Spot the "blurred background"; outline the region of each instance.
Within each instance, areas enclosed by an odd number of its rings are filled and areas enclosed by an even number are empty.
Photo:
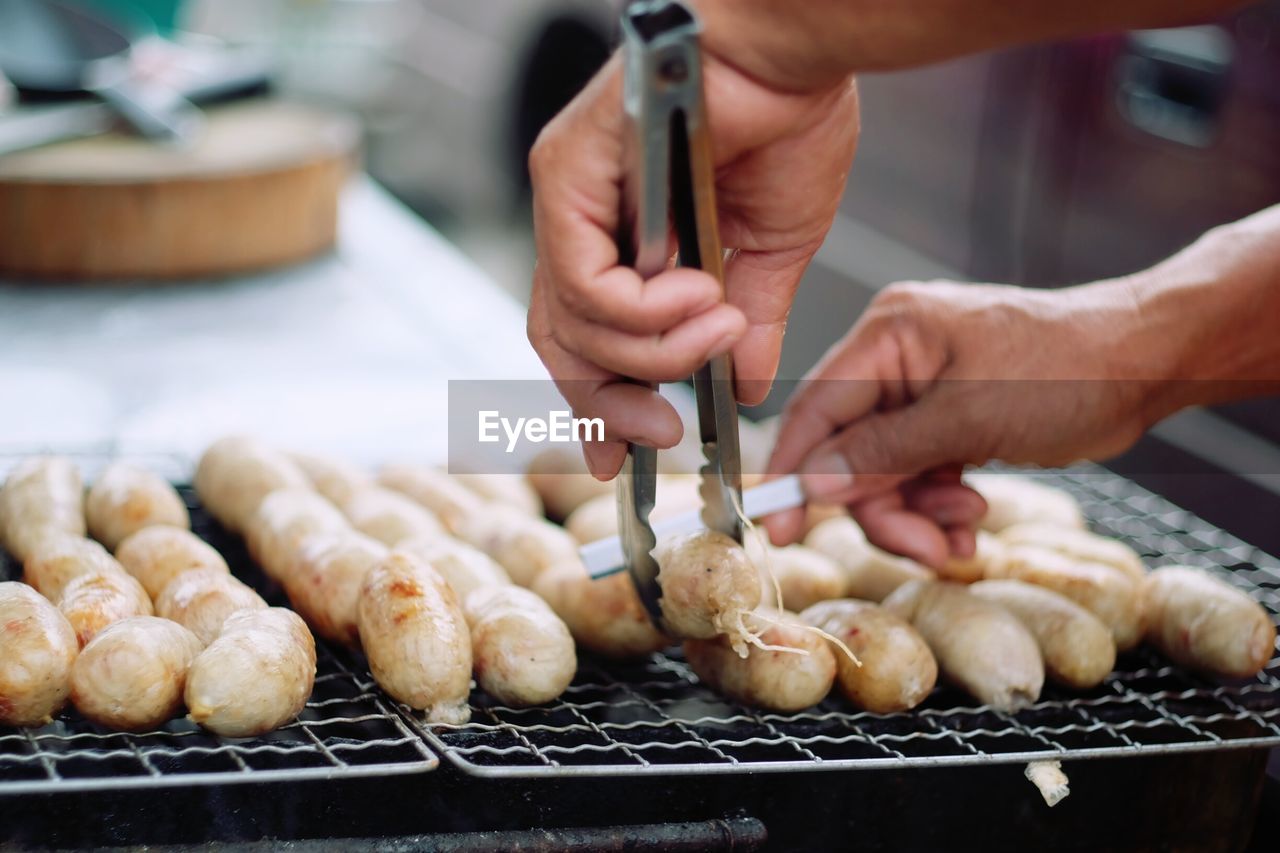
[[[847,329],[879,288],[901,279],[955,278],[1052,287],[1131,272],[1162,258],[1210,228],[1280,201],[1280,1],[1270,0],[1202,26],[1118,34],[1002,52],[902,73],[863,76],[863,139],[839,219],[800,291],[780,375],[797,379]],[[422,259],[382,264],[388,277],[405,280],[393,303],[401,306],[415,288],[434,287],[462,311],[492,285],[519,302],[526,298],[533,259],[525,157],[541,126],[565,104],[613,50],[618,3],[611,0],[227,0],[85,0],[80,4],[122,21],[150,21],[150,40],[172,39],[188,47],[233,46],[265,62],[274,97],[357,115],[363,137],[356,181],[379,202],[343,202],[338,258],[360,256],[350,239],[368,241],[404,225],[403,213],[386,214],[384,191],[443,238],[430,258],[466,259],[468,286],[438,284],[440,272]],[[1274,400],[1184,414],[1164,424],[1114,466],[1265,548],[1280,549],[1280,403]],[[387,324],[402,323],[406,342],[415,328],[403,310],[388,309],[360,335],[334,325],[349,346],[387,359],[383,379],[410,364],[433,364],[442,375],[474,375],[476,358],[519,363],[518,375],[537,375],[516,323],[490,326],[474,358],[463,342],[443,372],[439,355],[387,349]],[[300,359],[322,365],[331,347],[313,337],[304,356],[280,344],[253,363],[269,373]],[[436,303],[420,306],[429,335],[473,338]],[[103,309],[105,297],[66,296],[92,314]],[[370,382],[355,376],[349,382],[368,398]],[[321,388],[309,415],[326,409]],[[783,401],[773,398],[759,412],[775,412]],[[300,289],[305,274],[283,274]],[[29,289],[17,298],[31,312]],[[193,360],[218,358],[211,349]]]

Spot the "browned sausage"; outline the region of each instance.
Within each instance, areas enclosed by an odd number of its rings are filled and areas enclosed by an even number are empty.
[[[50,722],[65,704],[70,688],[70,672],[79,650],[74,630],[63,615],[45,598],[24,583],[0,582],[0,726],[40,726]]]

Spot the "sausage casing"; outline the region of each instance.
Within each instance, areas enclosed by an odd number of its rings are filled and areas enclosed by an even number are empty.
[[[264,610],[246,610],[230,615],[218,637],[196,657],[189,670],[184,695],[190,719],[208,730],[227,737],[249,737],[272,731],[294,719],[303,709],[313,689],[316,671],[316,657],[314,639],[301,618],[285,608],[269,608]]]
[[[440,522],[429,510],[401,493],[385,488],[376,487],[360,491],[341,507],[352,526],[391,548],[408,539],[424,536],[435,536],[446,535]]]
[[[617,659],[641,658],[662,649],[672,643],[653,624],[628,575],[621,573],[593,580],[580,560],[576,558],[570,561],[549,567],[538,576],[533,585],[532,590],[543,598],[566,624],[577,643],[593,652]]]
[[[510,506],[494,504],[467,518],[462,525],[459,538],[487,553],[503,567],[512,581],[521,586],[530,587],[538,575],[549,566],[578,560],[576,540],[563,529],[541,518],[536,518]]]
[[[764,644],[800,650],[806,654],[751,647],[744,658],[736,652],[727,636],[686,640],[683,646],[686,658],[697,676],[715,690],[741,703],[780,712],[795,712],[812,706],[823,700],[830,691],[837,672],[836,658],[826,640],[804,626],[794,614],[763,608],[772,621],[764,623],[751,613],[747,619]]]
[[[368,571],[388,555],[388,549],[380,542],[353,530],[337,533],[318,534],[303,540],[283,581],[283,586],[292,606],[319,636],[349,646],[359,645],[358,610],[360,592]]]
[[[66,702],[70,689],[70,673],[79,649],[74,629],[66,619],[48,600],[26,584],[0,581],[0,726],[40,726],[50,722]]]
[[[498,563],[482,551],[461,541],[445,536],[414,538],[398,545],[397,549],[413,555],[424,561],[440,574],[453,590],[459,601],[464,602],[473,591],[482,587],[511,585],[511,579]]]
[[[839,516],[825,520],[815,526],[805,538],[804,544],[836,561],[844,569],[846,577],[844,596],[872,601],[881,601],[901,585],[913,580],[927,580],[933,577],[932,572],[908,559],[889,554],[870,544],[859,526],[849,516]]]
[[[50,534],[61,533],[84,537],[85,529],[83,483],[78,469],[72,461],[63,457],[38,457],[25,460],[12,469],[0,490],[0,544],[19,562],[25,563],[39,543]]]
[[[168,585],[184,572],[200,569],[209,569],[229,574],[229,569],[223,557],[211,546],[189,530],[165,526],[145,527],[122,541],[116,551],[116,558],[127,572],[137,578],[152,599],[158,599]]]
[[[350,529],[346,519],[339,510],[317,493],[308,489],[281,489],[266,495],[247,523],[245,529],[245,539],[250,555],[269,577],[279,581],[285,577],[299,545],[304,538],[319,533],[344,531]]]
[[[1091,688],[1102,682],[1114,667],[1116,655],[1115,643],[1108,628],[1089,611],[1067,597],[1048,589],[1009,579],[979,581],[968,588],[972,593],[1003,606],[1015,615],[1035,636],[1040,647],[1048,675],[1057,682],[1079,689]]]
[[[263,499],[272,492],[286,488],[310,488],[310,481],[288,456],[249,437],[229,436],[215,441],[201,457],[194,478],[194,485],[204,507],[225,527],[232,532],[241,533]]]
[[[912,622],[930,646],[944,675],[983,703],[999,710],[1013,711],[1027,706],[1038,700],[1044,679],[1044,666],[1035,638],[1012,613],[1000,606],[972,594],[962,585],[954,583],[913,581],[895,591],[884,603],[885,608]]]
[[[353,497],[357,493],[376,484],[373,478],[366,470],[344,460],[303,453],[289,453],[289,458],[300,468],[317,492],[336,506],[340,506]]]
[[[116,622],[103,629],[82,650],[71,671],[71,699],[78,711],[89,720],[116,730],[143,731],[157,728],[176,715],[181,707],[188,668],[204,646],[194,634],[170,620],[149,616],[140,616]]]
[[[176,622],[191,631],[207,646],[220,634],[229,617],[242,610],[261,610],[267,607],[266,602],[253,590],[228,573],[217,569],[195,569],[179,575],[164,590],[154,604],[157,615]]]
[[[1175,662],[1197,669],[1236,678],[1250,677],[1263,668],[1275,652],[1276,628],[1272,618],[1260,604],[1224,581],[1200,570],[1182,566],[1158,568],[1146,577],[1143,588],[1145,637]]]
[[[543,704],[560,696],[574,678],[577,665],[574,641],[566,625],[539,596],[526,589],[508,584],[477,588],[465,598],[464,611],[470,630],[474,675],[479,686],[503,704],[518,707]]]
[[[360,638],[374,678],[391,697],[425,713],[429,722],[462,724],[470,718],[469,695],[472,667],[472,652],[468,625],[452,591],[436,572],[414,556],[394,551],[367,573],[358,609]]]
[[[109,570],[89,573],[78,576],[68,583],[58,601],[58,607],[74,628],[81,647],[88,644],[99,632],[115,622],[137,616],[149,616],[153,614],[152,601],[138,581],[117,565]]]
[[[465,519],[477,512],[485,505],[483,499],[473,491],[460,483],[447,472],[425,465],[407,463],[387,465],[380,470],[378,480],[384,486],[406,495],[433,513],[451,533],[457,535]]]
[[[706,530],[664,539],[652,551],[659,568],[658,582],[662,589],[661,606],[666,629],[676,636],[685,639],[707,639],[726,634],[736,652],[745,658],[747,646],[744,617],[760,604],[761,589],[758,571],[751,564],[743,548],[727,536],[715,531]]]
[[[875,713],[893,713],[914,708],[928,696],[936,684],[938,669],[936,660],[923,637],[910,623],[887,610],[869,602],[851,599],[839,599],[816,603],[799,615],[801,620],[838,638],[860,660],[860,666],[837,649],[835,655],[841,692],[856,706]]]
[[[125,538],[141,529],[155,525],[190,528],[190,520],[188,510],[176,490],[165,480],[152,472],[122,463],[115,463],[104,469],[90,489],[84,505],[89,534],[113,552]]]
[[[1124,651],[1136,646],[1141,637],[1142,623],[1140,586],[1112,566],[1077,559],[1048,548],[1018,545],[1006,548],[1005,557],[995,569],[995,577],[1011,578],[1051,589],[1073,600],[1097,616],[1111,631],[1118,651]]]

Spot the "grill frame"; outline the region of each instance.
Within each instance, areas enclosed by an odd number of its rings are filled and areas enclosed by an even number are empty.
[[[957,691],[943,686],[917,710],[882,716],[854,710],[841,698],[829,698],[815,710],[792,714],[763,713],[723,699],[698,683],[677,649],[657,654],[631,669],[586,658],[566,695],[547,709],[513,709],[495,705],[480,693],[472,693],[473,722],[458,726],[421,726],[425,738],[442,757],[466,774],[487,778],[538,778],[721,774],[901,769],[1115,758],[1219,750],[1266,748],[1280,745],[1280,656],[1253,680],[1221,684],[1171,665],[1146,648],[1124,655],[1102,687],[1082,695],[1048,684],[1040,702],[1014,715],[974,705]],[[1081,502],[1092,530],[1122,539],[1137,548],[1151,568],[1176,563],[1209,569],[1259,600],[1275,620],[1280,610],[1280,561],[1128,480],[1093,464],[1035,474],[1037,480],[1069,490]],[[645,727],[683,731],[687,737],[670,742],[629,740],[624,733]],[[824,757],[825,746],[863,743],[886,753],[875,757]],[[713,737],[700,731],[706,727],[745,727],[772,733],[773,737]],[[849,728],[837,741],[824,734],[793,737],[797,728],[833,722]],[[1017,737],[1040,747],[998,751],[973,745],[975,741]],[[715,760],[682,762],[654,761],[658,751],[697,750]],[[738,757],[755,748],[794,748],[797,757],[763,760]],[[1025,718],[1058,713],[1080,718],[1063,724],[1028,725]],[[632,702],[645,710],[630,720],[607,719]],[[1067,735],[1091,740],[1110,739],[1109,745],[1064,745]],[[955,747],[955,753],[914,749],[929,740]],[[557,715],[578,718],[567,724],[518,722]],[[680,712],[681,703],[724,710],[697,715]],[[1214,709],[1197,715],[1172,709],[1197,703]],[[594,762],[591,753],[626,757],[614,763]],[[616,677],[618,671],[639,671],[639,683]],[[1252,731],[1247,735],[1224,731],[1235,723]],[[1108,719],[1140,712],[1147,719]],[[1169,728],[1182,733],[1178,738],[1161,740]],[[884,726],[888,732],[867,732],[865,726]],[[910,730],[912,722],[927,724],[929,730]],[[654,698],[655,691],[671,691],[668,699]]]

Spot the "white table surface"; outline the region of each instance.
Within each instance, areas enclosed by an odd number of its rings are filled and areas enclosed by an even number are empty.
[[[339,245],[335,253],[300,266],[242,278],[162,286],[56,287],[0,283],[0,456],[43,449],[119,455],[174,453],[191,460],[211,439],[231,431],[250,432],[291,448],[335,452],[366,464],[398,456],[441,463],[445,459],[448,379],[526,379],[546,377],[524,334],[524,308],[417,217],[366,178],[349,186],[342,203]]]

